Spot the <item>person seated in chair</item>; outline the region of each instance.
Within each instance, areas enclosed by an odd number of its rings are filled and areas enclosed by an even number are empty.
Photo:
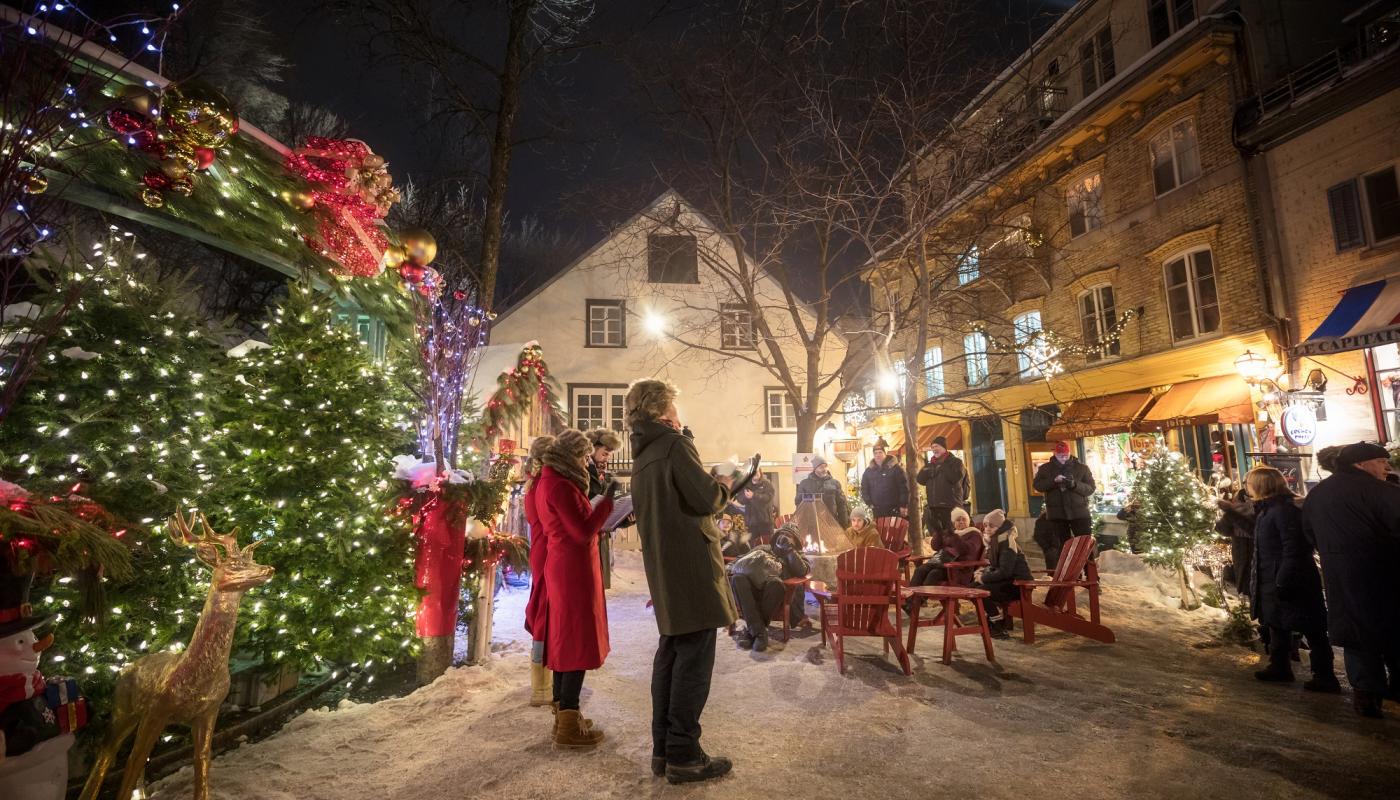
[[[967,511],[957,507],[950,514],[953,530],[941,535],[941,540],[932,540],[937,549],[932,558],[920,565],[915,571],[910,582],[910,586],[940,585],[948,581],[948,571],[944,565],[951,562],[982,560],[985,547],[982,531],[973,525]]]
[[[1031,571],[1018,543],[1018,533],[1014,524],[1001,509],[995,509],[984,517],[983,526],[988,538],[987,559],[990,565],[979,570],[974,577],[974,587],[988,591],[991,595],[985,602],[991,633],[998,638],[1006,638],[1010,627],[1010,619],[1005,613],[1005,604],[1020,599],[1020,591],[1014,581],[1032,579]]]
[[[876,526],[869,520],[869,513],[864,506],[858,506],[850,512],[851,520],[850,526],[846,530],[846,535],[853,548],[872,547],[881,549],[885,546]]]
[[[747,627],[737,638],[739,647],[761,652],[767,649],[769,616],[782,602],[784,591],[783,579],[806,577],[811,567],[802,552],[801,542],[795,524],[785,523],[774,535],[772,543],[756,547],[729,565],[730,581],[740,614]],[[804,620],[804,592],[796,592],[787,610],[778,609],[779,613],[787,613],[790,626],[795,627]]]

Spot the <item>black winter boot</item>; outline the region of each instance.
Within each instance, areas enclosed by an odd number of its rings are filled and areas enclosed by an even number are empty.
[[[685,764],[668,764],[666,768],[666,777],[669,783],[676,784],[705,781],[720,777],[732,771],[732,763],[728,758],[703,755],[700,760]]]
[[[1382,708],[1382,694],[1353,689],[1353,707],[1359,715],[1368,718],[1381,719],[1385,717]]]

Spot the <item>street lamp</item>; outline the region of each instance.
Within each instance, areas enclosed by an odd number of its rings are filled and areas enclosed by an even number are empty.
[[[1268,364],[1267,359],[1262,355],[1254,353],[1248,349],[1233,362],[1237,371],[1244,380],[1252,385],[1257,383],[1265,377]]]
[[[660,314],[654,311],[649,311],[644,320],[644,326],[647,331],[654,336],[660,336],[664,334],[666,330],[666,319]]]
[[[898,376],[892,372],[883,372],[879,378],[879,386],[882,391],[889,393],[894,393],[900,388]]]
[[[839,433],[834,423],[829,421],[815,434],[815,445],[820,451],[824,451]]]

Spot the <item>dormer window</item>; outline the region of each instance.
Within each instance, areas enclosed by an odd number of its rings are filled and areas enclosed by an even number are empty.
[[[648,280],[652,283],[699,284],[698,271],[698,252],[696,239],[693,235],[679,234],[653,234],[648,235]]]

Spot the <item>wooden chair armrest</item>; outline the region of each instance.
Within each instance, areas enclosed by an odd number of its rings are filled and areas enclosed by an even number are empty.
[[[830,601],[836,599],[836,591],[828,587],[824,582],[818,581],[808,581],[807,586],[807,591],[820,600]]]
[[[787,578],[782,581],[785,586],[805,586],[809,581],[809,577],[801,577]]]
[[[1046,587],[1089,586],[1088,582],[1084,581],[1064,581],[1042,580],[1033,580],[1029,581],[1021,580],[1014,581],[1015,586],[1038,587]]]
[[[944,564],[945,567],[956,568],[975,568],[989,566],[990,562],[985,559],[971,561],[960,561],[948,562]]]
[[[912,564],[921,564],[932,558],[932,555],[908,555],[901,559]]]

